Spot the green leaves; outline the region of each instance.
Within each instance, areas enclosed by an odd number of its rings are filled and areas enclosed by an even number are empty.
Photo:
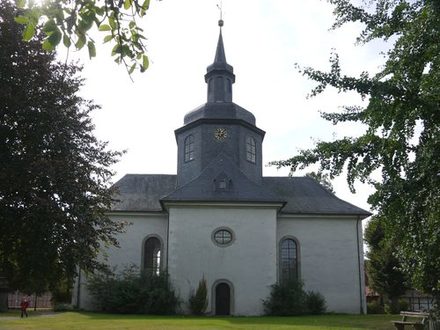
[[[57,286],[61,281],[68,281],[67,288],[71,286],[78,264],[92,270],[99,264],[97,257],[101,244],[115,244],[114,235],[121,231],[121,224],[111,221],[105,214],[111,203],[113,191],[109,189],[111,174],[110,168],[117,160],[119,153],[107,150],[105,143],[100,141],[93,135],[90,114],[97,106],[77,95],[83,81],[79,75],[80,68],[72,64],[57,62],[54,54],[41,51],[41,42],[48,51],[65,36],[55,17],[52,22],[47,21],[37,34],[27,42],[21,40],[21,28],[14,18],[17,11],[10,1],[0,1],[0,45],[3,59],[0,63],[2,99],[2,133],[0,137],[0,172],[2,176],[0,183],[0,273],[8,278],[11,287],[38,293]]]
[[[63,36],[62,33],[54,21],[55,20],[51,20],[47,21],[43,28],[43,31],[48,37],[44,40],[43,45],[43,49],[50,51],[54,50],[59,43],[60,43]]]
[[[101,24],[99,27],[99,31],[111,31],[112,29],[109,25],[105,24]]]
[[[15,21],[20,24],[27,24],[29,22],[29,18],[25,16],[18,16],[14,18]]]
[[[140,13],[139,13],[141,17],[145,15],[146,11],[149,9],[150,1],[151,0],[145,0],[142,5],[141,8],[141,9]]]
[[[16,4],[17,8],[23,9],[24,8],[26,4],[26,0],[16,0]]]
[[[366,124],[366,129],[355,138],[344,138],[329,142],[318,142],[313,149],[300,151],[298,155],[286,160],[271,163],[278,166],[288,166],[294,171],[318,163],[321,170],[333,176],[346,173],[348,185],[354,190],[354,181],[370,182],[376,191],[367,200],[391,229],[385,231],[385,241],[392,241],[396,248],[391,254],[398,257],[402,267],[417,288],[433,295],[440,302],[440,215],[440,113],[439,109],[440,91],[440,7],[437,1],[400,1],[384,0],[372,2],[376,7],[365,8],[356,6],[347,0],[330,0],[335,5],[336,27],[351,22],[361,22],[365,28],[357,40],[364,43],[379,37],[385,41],[392,38],[393,42],[387,54],[383,70],[372,77],[366,71],[357,77],[343,76],[337,55],[331,54],[329,71],[322,71],[311,68],[300,69],[301,73],[319,84],[312,91],[310,96],[316,96],[331,86],[341,92],[354,91],[368,101],[366,106],[345,106],[343,111],[323,114],[323,118],[337,124],[341,122]],[[393,266],[389,258],[386,263],[376,265],[383,267]]]
[[[88,41],[87,46],[88,46],[89,58],[91,59],[92,57],[96,57],[96,51],[94,43],[92,41]]]
[[[107,35],[106,37],[105,35],[103,42],[106,43],[108,42],[114,38],[113,35]]]
[[[64,34],[63,37],[63,43],[66,48],[69,48],[71,45],[71,41],[68,35]]]
[[[142,58],[142,63],[141,72],[143,72],[147,69],[149,65],[149,61],[147,56],[145,55],[143,55]]]
[[[88,33],[95,27],[99,32],[107,32],[103,39],[104,43],[111,42],[115,43],[110,54],[115,57],[115,62],[124,64],[129,74],[133,73],[133,66],[143,72],[148,69],[149,63],[144,43],[146,39],[142,29],[138,26],[137,19],[144,16],[150,5],[150,0],[108,0],[104,6],[97,0],[90,0],[86,1],[76,0],[69,2],[62,0],[48,0],[42,5],[38,6],[31,0],[17,0],[25,12],[15,17],[16,22],[25,26],[23,33],[23,40],[30,41],[35,35],[37,26],[44,22],[43,31],[46,36],[42,44],[43,50],[52,51],[62,43],[66,47],[70,47],[73,42],[77,50],[81,50],[86,44],[90,59],[96,56],[96,47],[95,42]]]
[[[126,10],[130,8],[132,5],[132,0],[125,0],[124,3],[124,9],[126,9]]]
[[[28,22],[23,32],[23,39],[24,41],[28,41],[32,39],[35,33],[36,29],[35,25],[29,22]]]
[[[86,43],[87,40],[86,35],[82,34],[79,34],[77,35],[78,39],[77,37],[77,42],[75,43],[75,47],[79,50],[83,48]]]
[[[56,24],[52,18],[51,20],[47,21],[45,25],[43,27],[43,32],[47,34],[50,34],[55,31],[59,31],[59,30]]]
[[[401,269],[401,264],[396,255],[398,242],[392,240],[392,236],[388,231],[391,229],[386,225],[389,221],[383,217],[373,217],[369,222],[365,232],[365,239],[369,249],[367,256],[369,260],[366,265],[366,269],[368,274],[369,286],[379,293],[386,296],[390,299],[396,298],[404,294],[407,289],[408,276],[403,273]]]

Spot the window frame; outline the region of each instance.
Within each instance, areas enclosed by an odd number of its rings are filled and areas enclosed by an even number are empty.
[[[211,238],[214,244],[220,247],[227,247],[233,244],[235,240],[235,234],[231,228],[227,227],[218,227],[212,231]],[[223,232],[221,231],[227,232],[231,235],[231,239],[227,242],[226,243],[217,241],[216,236],[218,233]]]
[[[291,280],[295,279],[300,280],[301,276],[300,267],[300,245],[298,239],[295,237],[290,235],[282,237],[279,242],[279,282],[282,283]],[[284,276],[285,271],[284,270],[283,244],[288,241],[292,241],[295,245],[295,257],[293,258],[294,262],[294,269],[290,268],[288,270],[289,276]],[[292,275],[293,272],[293,277]],[[288,262],[289,265],[289,261]]]
[[[195,151],[194,149],[195,139],[193,134],[189,134],[184,140],[184,163],[189,162],[195,159]]]
[[[153,234],[145,237],[142,243],[142,251],[141,270],[144,272],[148,272],[152,274],[159,275],[162,271],[163,266],[164,262],[164,246],[163,241],[159,235]],[[147,250],[146,243],[151,239],[156,239],[159,244],[159,258],[156,251],[156,257],[154,251],[152,251],[152,258],[153,266],[147,268],[146,261],[147,263]],[[155,259],[156,261],[156,267],[155,264]],[[157,263],[157,259],[159,260]]]
[[[246,160],[252,163],[256,163],[256,143],[255,138],[251,136],[247,136],[246,139]]]

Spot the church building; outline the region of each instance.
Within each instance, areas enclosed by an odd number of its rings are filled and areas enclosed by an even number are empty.
[[[106,253],[109,265],[122,269],[125,265],[136,264],[141,269],[157,273],[168,271],[171,282],[182,303],[182,312],[188,312],[188,300],[202,278],[207,280],[209,301],[207,315],[260,315],[264,313],[262,300],[268,298],[273,284],[296,278],[304,282],[305,289],[319,292],[325,297],[328,311],[340,313],[364,313],[366,309],[364,290],[364,272],[362,222],[370,213],[338,198],[310,177],[263,177],[262,172],[262,148],[265,132],[257,126],[254,114],[233,102],[232,89],[235,79],[233,67],[227,63],[221,29],[213,63],[207,67],[205,78],[207,85],[207,102],[184,116],[183,125],[174,132],[178,147],[177,160],[177,175],[127,174],[114,185],[118,188],[117,200],[109,213],[113,220],[131,223],[119,237],[120,248],[110,248]],[[79,308],[93,309],[83,277],[79,290]]]

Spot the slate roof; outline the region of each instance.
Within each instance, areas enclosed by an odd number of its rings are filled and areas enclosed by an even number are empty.
[[[177,175],[138,174],[127,174],[113,185],[118,191],[114,197],[117,201],[112,204],[111,211],[140,211],[157,212],[162,210],[160,199],[176,189]]]
[[[170,194],[162,199],[162,201],[211,201],[216,202],[220,201],[227,202],[249,202],[272,203],[280,203],[284,204],[284,200],[265,187],[257,184],[246,177],[240,170],[230,157],[223,153],[221,153],[208,164],[197,178],[174,191]],[[219,188],[219,181],[224,181],[225,188]]]
[[[186,125],[201,119],[235,119],[242,120],[255,126],[256,121],[255,117],[251,112],[236,104],[232,102],[220,102],[218,103],[208,102],[187,113],[184,117],[184,125]]]
[[[363,218],[372,214],[338,198],[329,192],[313,179],[305,177],[263,177],[262,186],[257,185],[249,180],[249,182],[239,182],[247,188],[241,190],[241,196],[233,195],[233,193],[215,194],[212,189],[208,189],[204,182],[204,177],[200,177],[189,184],[176,190],[176,175],[134,174],[127,174],[113,185],[120,191],[114,197],[120,200],[112,204],[112,211],[144,212],[159,212],[163,210],[160,203],[160,199],[171,201],[181,200],[208,201],[228,201],[235,196],[238,200],[245,201],[286,202],[285,206],[281,209],[281,213],[288,214],[314,214],[337,215],[358,215]],[[245,191],[253,190],[255,186],[259,187],[259,191],[244,196]],[[207,176],[209,171],[216,171],[211,169],[203,172]],[[229,176],[233,181],[236,173]]]
[[[299,214],[315,214],[338,215],[358,215],[362,217],[369,217],[371,213],[347,202],[340,199],[327,190],[314,179],[307,177],[263,177],[263,185],[277,195],[282,198],[287,202],[285,206],[282,210],[282,213]]]

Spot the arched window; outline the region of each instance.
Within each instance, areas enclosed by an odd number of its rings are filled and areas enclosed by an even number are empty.
[[[296,240],[290,238],[286,238],[281,241],[280,246],[280,282],[285,282],[294,279],[298,279],[298,248]]]
[[[251,162],[254,163],[256,162],[256,145],[255,141],[253,137],[248,136],[246,139],[246,159]]]
[[[186,137],[184,143],[184,161],[186,162],[190,161],[194,159],[194,139],[193,135],[190,135]]]
[[[150,237],[145,241],[144,246],[143,265],[144,271],[152,274],[159,275],[160,271],[161,259],[161,244],[160,240],[156,237]]]

